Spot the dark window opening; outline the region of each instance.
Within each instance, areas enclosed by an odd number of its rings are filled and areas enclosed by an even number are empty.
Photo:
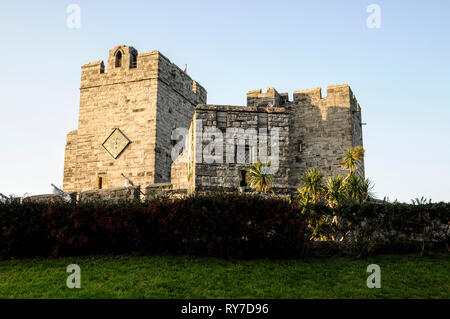
[[[103,185],[103,178],[102,177],[98,177],[98,188],[99,190],[102,189]]]
[[[130,68],[136,68],[137,66],[137,54],[138,53],[135,52],[131,53],[130,58]]]
[[[122,63],[122,55],[121,51],[119,51],[116,53],[115,60],[115,67],[121,67]]]
[[[241,178],[240,183],[240,187],[247,187],[247,183],[246,178],[247,172],[245,170],[241,170],[240,172]]]
[[[298,143],[297,141],[296,147],[296,151],[299,153],[303,152],[303,144],[300,140]]]

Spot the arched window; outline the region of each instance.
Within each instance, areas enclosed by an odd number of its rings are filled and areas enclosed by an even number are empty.
[[[122,54],[120,50],[116,53],[115,60],[115,67],[121,67],[122,63]]]

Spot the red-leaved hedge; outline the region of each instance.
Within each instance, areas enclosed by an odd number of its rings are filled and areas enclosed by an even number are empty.
[[[142,203],[125,202],[116,204],[102,202],[81,204],[63,203],[0,203],[0,257],[51,256],[137,252],[148,253],[162,253],[245,258],[264,257],[300,257],[304,249],[304,221],[297,207],[281,199],[265,199],[257,196],[219,195],[214,197],[199,196],[173,200],[161,200]]]

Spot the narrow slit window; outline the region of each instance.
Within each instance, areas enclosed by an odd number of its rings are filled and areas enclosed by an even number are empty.
[[[103,178],[102,177],[98,177],[98,188],[99,190],[102,189],[103,185]]]
[[[300,142],[297,142],[296,149],[297,152],[299,153],[303,152],[303,146],[304,148],[302,141],[298,141]]]
[[[122,55],[121,51],[119,51],[116,53],[115,60],[115,67],[121,67],[122,63]]]

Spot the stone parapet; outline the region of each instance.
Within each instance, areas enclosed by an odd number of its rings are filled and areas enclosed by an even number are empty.
[[[140,186],[136,187],[131,187],[112,189],[108,189],[96,190],[81,192],[79,195],[78,202],[84,203],[82,202],[102,201],[109,201],[113,202],[126,201],[140,201]]]

